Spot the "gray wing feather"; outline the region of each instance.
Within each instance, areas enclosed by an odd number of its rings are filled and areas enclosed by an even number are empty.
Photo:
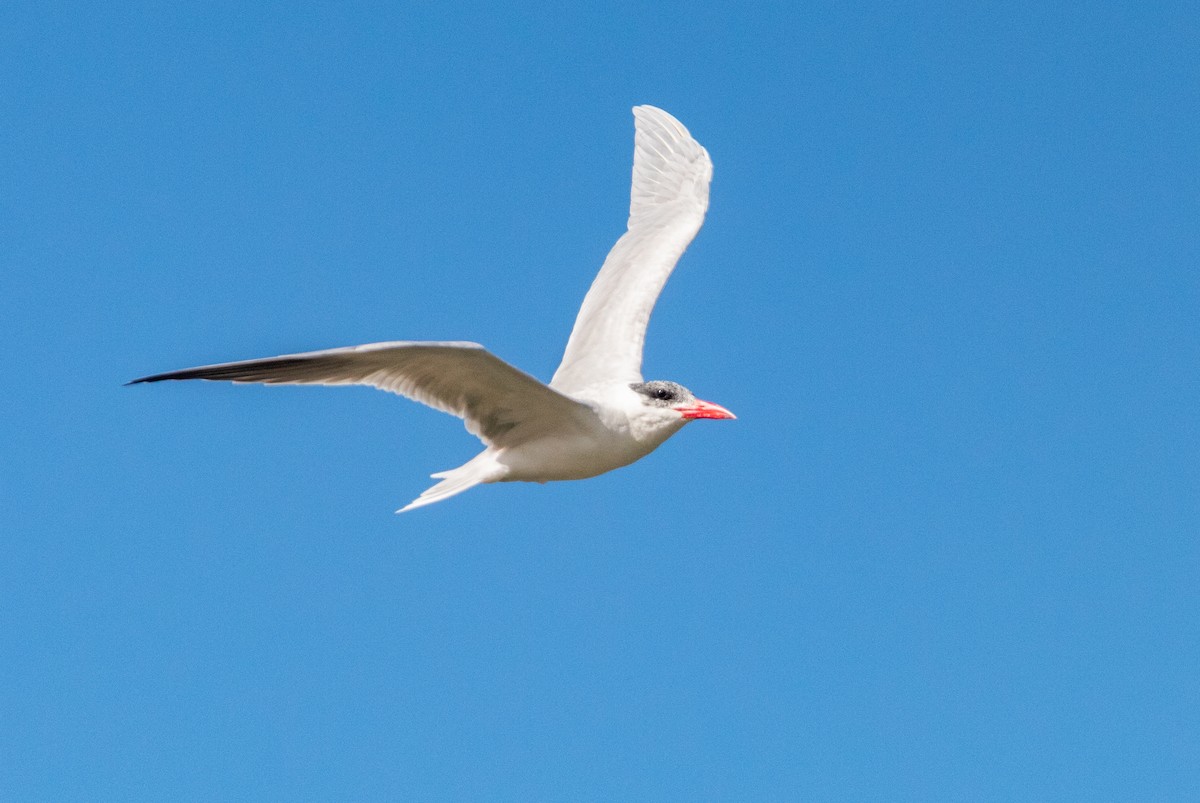
[[[707,209],[712,166],[708,153],[673,116],[649,105],[634,108],[636,127],[634,160],[628,228],[610,252],[582,303],[561,363],[550,385],[567,393],[580,393],[591,385],[641,382],[642,351],[646,328],[656,300],[678,260],[702,224]]]
[[[365,385],[401,395],[463,419],[467,429],[490,446],[511,446],[594,417],[590,408],[562,394],[491,354],[479,344],[466,342],[417,342],[395,341],[212,365],[152,375],[135,380],[129,384],[185,379],[222,380],[240,383],[339,385]]]

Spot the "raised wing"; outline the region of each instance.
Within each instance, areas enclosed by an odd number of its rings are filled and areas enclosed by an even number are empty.
[[[570,428],[593,417],[592,409],[567,397],[491,354],[478,344],[466,342],[397,342],[379,343],[192,368],[144,377],[128,384],[186,379],[225,380],[240,383],[342,385],[366,385],[395,393],[464,419],[467,429],[490,446],[512,446],[565,427]]]
[[[673,116],[652,106],[634,107],[636,135],[630,210],[628,229],[611,250],[583,302],[560,365],[549,386],[571,394],[593,385],[642,382],[641,367],[645,331],[653,306],[676,263],[701,226],[707,208],[712,166],[708,153]]]

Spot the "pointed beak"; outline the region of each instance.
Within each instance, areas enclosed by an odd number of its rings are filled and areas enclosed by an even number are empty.
[[[696,400],[691,406],[673,408],[687,420],[698,419],[736,419],[735,415],[724,407],[707,401]]]

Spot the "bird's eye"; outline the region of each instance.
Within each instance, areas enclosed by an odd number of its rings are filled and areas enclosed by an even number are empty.
[[[667,401],[673,399],[673,394],[669,390],[660,388],[655,391],[655,397],[660,400]]]

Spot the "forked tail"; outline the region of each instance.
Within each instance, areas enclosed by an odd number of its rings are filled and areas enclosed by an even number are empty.
[[[396,512],[401,513],[441,501],[461,493],[481,483],[493,482],[503,476],[504,467],[498,464],[490,453],[485,451],[458,468],[433,474],[433,478],[443,480],[422,493],[418,498]]]

